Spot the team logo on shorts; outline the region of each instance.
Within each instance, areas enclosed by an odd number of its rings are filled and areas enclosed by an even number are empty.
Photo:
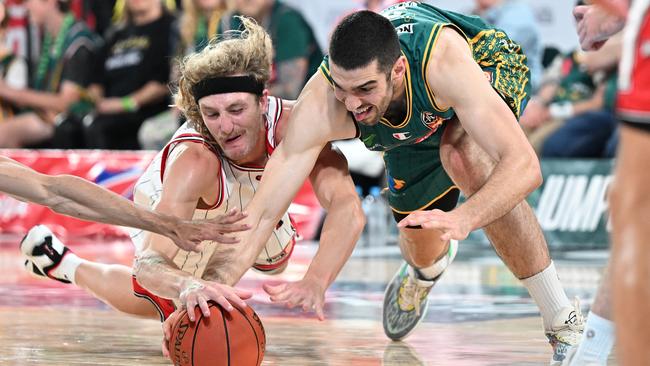
[[[388,181],[389,189],[394,192],[401,190],[405,185],[407,183],[403,180],[398,179],[391,177],[393,176],[388,176]]]

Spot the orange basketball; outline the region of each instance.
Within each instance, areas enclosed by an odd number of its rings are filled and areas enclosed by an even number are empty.
[[[204,317],[198,307],[195,308],[195,323],[190,323],[186,309],[180,315],[172,326],[172,332],[169,344],[170,358],[174,365],[181,366],[189,365],[198,366],[210,365],[215,366],[260,366],[264,355],[266,341],[264,328],[259,317],[250,306],[242,309],[235,306],[233,311],[228,312],[215,303],[209,302],[211,313],[210,317]]]

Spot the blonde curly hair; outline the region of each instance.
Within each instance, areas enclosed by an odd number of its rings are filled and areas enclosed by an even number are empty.
[[[174,96],[175,104],[186,117],[189,124],[199,132],[208,141],[214,144],[214,139],[206,127],[201,115],[198,104],[193,95],[192,90],[195,85],[204,79],[238,75],[250,75],[257,81],[266,84],[270,78],[273,49],[271,39],[264,29],[250,18],[240,17],[244,31],[232,31],[212,39],[209,45],[199,52],[188,55],[179,63],[180,75],[176,92]]]

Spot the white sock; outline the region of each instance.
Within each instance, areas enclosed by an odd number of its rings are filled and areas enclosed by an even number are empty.
[[[613,322],[602,317],[591,311],[588,316],[581,342],[575,355],[574,356],[570,365],[574,366],[583,365],[588,362],[605,365],[613,346],[615,339],[615,327]]]
[[[561,309],[572,306],[571,305],[560,282],[553,261],[550,265],[540,273],[522,280],[523,285],[527,288],[531,296],[539,308],[541,313],[545,330],[550,330],[555,316]]]
[[[420,279],[430,281],[434,279],[444,272],[450,263],[453,256],[449,253],[450,249],[455,251],[455,248],[451,248],[451,242],[447,245],[447,249],[444,253],[444,255],[433,264],[431,266],[423,268],[419,268],[415,270],[416,276]]]
[[[51,271],[50,274],[55,277],[68,280],[72,283],[76,285],[75,276],[76,271],[80,264],[81,264],[87,261],[79,257],[75,254],[69,251],[62,259],[58,267]]]

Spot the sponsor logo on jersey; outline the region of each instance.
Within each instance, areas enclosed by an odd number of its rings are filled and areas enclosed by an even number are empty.
[[[394,192],[401,190],[405,185],[407,183],[403,180],[398,179],[391,177],[393,176],[388,176],[388,181],[389,189]]]
[[[402,141],[409,139],[411,137],[411,133],[407,131],[408,132],[404,132],[394,133],[391,135],[396,139]]]
[[[397,27],[395,29],[398,34],[401,34],[406,33],[411,34],[413,33],[413,29],[415,25],[414,23],[407,23],[400,25]]]

